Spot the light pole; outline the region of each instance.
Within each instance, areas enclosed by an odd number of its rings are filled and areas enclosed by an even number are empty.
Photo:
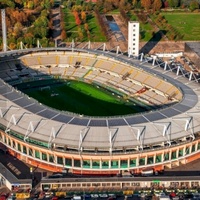
[[[6,26],[6,22],[5,9],[3,9],[5,8],[1,9],[1,15],[2,25],[2,29],[3,43],[3,51],[6,52],[7,50],[7,39]]]

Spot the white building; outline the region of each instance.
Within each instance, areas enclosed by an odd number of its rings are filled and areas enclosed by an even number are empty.
[[[129,21],[128,26],[128,52],[129,56],[133,55],[134,56],[138,56],[139,54],[139,22],[133,21]]]

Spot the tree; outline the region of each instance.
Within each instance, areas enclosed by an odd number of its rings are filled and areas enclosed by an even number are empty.
[[[173,7],[171,8],[175,7],[178,7],[179,5],[179,0],[167,0],[169,7]]]
[[[75,19],[76,21],[76,23],[79,27],[81,25],[81,21],[79,17],[79,16]]]
[[[14,43],[10,43],[9,45],[9,49],[14,50],[16,48],[16,44]]]
[[[66,31],[63,29],[61,32],[61,39],[64,40],[67,38]]]
[[[15,5],[13,1],[14,0],[1,0],[0,3],[0,9],[8,7],[13,8],[15,7]]]
[[[191,11],[193,11],[199,8],[199,2],[198,4],[197,0],[193,0],[190,2],[190,6],[189,7]]]
[[[77,11],[75,11],[73,12],[75,19],[75,21],[78,26],[80,26],[81,22],[79,15]]]
[[[150,9],[152,4],[151,0],[141,0],[141,5],[145,10],[149,10]]]
[[[153,5],[153,10],[156,11],[160,10],[162,6],[162,4],[161,0],[154,0]]]
[[[182,8],[187,7],[189,7],[190,1],[191,0],[181,0],[181,6]]]
[[[79,26],[78,31],[78,36],[81,41],[83,38],[83,33],[81,28]]]
[[[81,13],[81,19],[85,24],[86,20],[86,14],[83,10]]]
[[[33,42],[34,35],[33,34],[29,32],[30,33],[26,33],[24,36],[24,40],[26,44],[29,44],[30,48],[32,46]]]
[[[87,32],[89,29],[89,27],[87,23],[84,24],[84,28]]]
[[[14,26],[14,28],[13,35],[17,38],[21,36],[22,35],[22,31],[23,27],[21,23],[19,22],[17,22]]]
[[[103,8],[104,6],[104,9],[103,9],[105,13],[109,11],[113,10],[114,7],[113,6],[111,2],[109,1],[105,1],[104,4]]]

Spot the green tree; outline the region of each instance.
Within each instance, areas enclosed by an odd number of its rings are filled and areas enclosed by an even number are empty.
[[[15,7],[15,5],[13,1],[14,0],[0,0],[0,9],[8,7],[13,8]]]
[[[192,0],[190,3],[189,7],[191,11],[195,11],[193,10],[199,9],[199,2],[198,4],[197,0]]]
[[[180,6],[179,5],[179,0],[167,0],[169,7],[173,7],[172,8]]]
[[[82,30],[79,26],[78,31],[78,36],[80,40],[82,40],[84,35],[83,34]]]

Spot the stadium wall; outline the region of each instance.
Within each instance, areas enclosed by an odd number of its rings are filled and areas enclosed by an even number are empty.
[[[128,154],[114,154],[111,156],[105,155],[85,154],[72,153],[53,151],[55,150],[34,146],[22,141],[16,139],[1,131],[0,134],[0,141],[7,146],[9,153],[28,164],[43,169],[54,172],[61,172],[65,170],[68,170],[76,174],[100,174],[115,175],[124,170],[128,170],[134,173],[140,173],[144,169],[148,167],[152,167],[156,171],[164,170],[166,168],[172,168],[178,166],[183,165],[199,158],[200,146],[200,138],[197,139],[191,142],[187,142],[181,145],[168,147],[162,149],[156,150],[150,149],[152,150]],[[99,163],[99,166],[95,166],[95,163]],[[106,162],[108,166],[104,166]],[[50,159],[53,157],[53,160]]]

